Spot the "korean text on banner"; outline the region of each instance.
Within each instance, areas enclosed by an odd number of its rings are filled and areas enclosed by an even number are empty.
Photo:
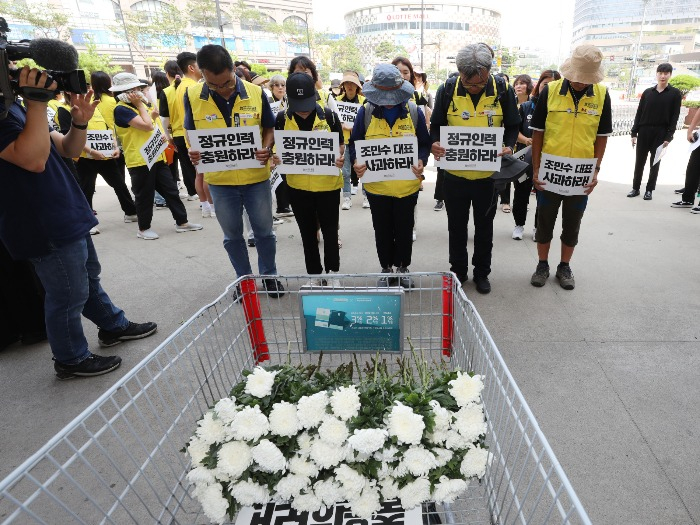
[[[167,147],[168,143],[162,131],[158,126],[156,128],[144,145],[141,147],[140,152],[146,163],[149,171]]]
[[[337,111],[341,121],[344,124],[354,124],[359,109],[363,105],[358,104],[340,101],[335,100],[335,103],[337,107]]]
[[[275,130],[274,134],[275,138],[276,154],[282,161],[276,168],[281,174],[330,175],[339,175],[339,169],[334,165],[339,154],[339,138],[338,133],[332,132]]]
[[[86,144],[90,149],[98,152],[107,157],[114,156],[117,150],[113,132],[110,130],[87,130]]]
[[[544,190],[563,195],[584,195],[586,190],[585,186],[593,181],[597,159],[584,159],[561,157],[543,153],[541,157],[541,161],[538,175],[538,179],[545,183]]]
[[[272,168],[271,175],[269,180],[271,188],[272,195],[275,195],[276,190],[283,181],[281,175],[276,168]]]
[[[190,150],[199,152],[201,156],[197,169],[198,173],[206,173],[219,171],[236,170],[261,167],[260,161],[255,158],[255,150],[262,149],[260,131],[259,126],[244,126],[242,127],[199,130],[187,130],[190,146]]]
[[[437,166],[447,170],[466,170],[495,172],[500,170],[501,162],[501,157],[498,156],[502,150],[504,127],[481,127],[442,126],[440,132],[440,143],[447,153],[437,162]]]
[[[364,140],[355,142],[355,148],[358,164],[367,164],[367,170],[362,178],[363,183],[370,182],[382,182],[394,180],[415,180],[416,176],[410,168],[418,163],[418,150],[417,139],[414,135],[397,138]]]

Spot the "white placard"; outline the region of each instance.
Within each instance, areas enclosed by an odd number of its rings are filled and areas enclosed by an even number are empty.
[[[148,168],[150,170],[160,156],[165,150],[168,144],[165,136],[160,127],[156,126],[153,132],[145,144],[141,147],[140,152],[145,161]]]
[[[318,131],[298,131],[274,130],[276,154],[281,160],[281,164],[275,167],[282,174],[331,175],[339,175],[339,169],[334,165],[339,155],[339,133]]]
[[[281,100],[276,102],[270,103],[270,107],[275,117],[276,117],[279,112],[283,109],[283,105]]]
[[[112,130],[87,130],[86,144],[89,148],[98,152],[107,157],[112,157],[117,152],[117,148]]]
[[[514,158],[523,161],[526,154],[531,151],[532,146],[528,146],[511,155]]]
[[[319,510],[314,512],[298,512],[291,508],[291,504],[269,503],[265,505],[256,505],[252,507],[244,507],[240,509],[236,518],[235,525],[250,525],[254,523],[258,525],[274,525],[278,524],[299,525],[345,525],[352,521],[355,525],[361,522],[351,514],[349,506],[345,503],[338,503],[332,507],[323,507]],[[369,525],[393,524],[400,525],[422,525],[422,519],[421,504],[407,511],[402,508],[398,500],[384,501],[380,511],[367,521],[361,521]]]
[[[271,175],[269,181],[270,181],[271,191],[274,196],[276,190],[283,180],[280,174],[275,167],[271,171]]]
[[[396,180],[416,180],[416,176],[410,168],[418,163],[418,151],[417,138],[413,136],[406,136],[398,138],[378,139],[355,141],[355,148],[357,164],[367,164],[367,170],[362,178],[362,183],[375,182],[382,182]]]
[[[584,195],[585,186],[593,180],[597,159],[584,159],[561,157],[548,154],[542,152],[538,179],[544,183],[544,190],[563,195]]]
[[[187,131],[191,151],[198,151],[202,156],[196,168],[199,173],[257,168],[264,167],[255,157],[255,151],[262,148],[259,126],[241,126],[243,127],[221,128]]]
[[[440,145],[446,149],[446,155],[437,162],[437,166],[447,170],[453,169],[495,172],[500,170],[501,162],[501,157],[498,156],[502,150],[504,127],[480,127],[442,126],[440,132]]]
[[[667,145],[662,144],[657,148],[654,159],[653,164],[654,165],[658,164],[665,155],[667,151]]]
[[[335,101],[340,119],[343,124],[354,124],[357,114],[362,104],[359,104],[335,100]]]

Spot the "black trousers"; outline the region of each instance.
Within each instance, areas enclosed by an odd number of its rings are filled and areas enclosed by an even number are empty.
[[[695,202],[695,192],[698,191],[700,180],[700,148],[693,150],[690,156],[686,171],[685,186],[684,192],[682,196],[682,200],[688,202]]]
[[[505,188],[499,192],[500,198],[500,203],[503,204],[509,204],[510,206],[511,200],[511,182],[507,182]]]
[[[276,204],[278,213],[288,208],[290,204],[289,191],[289,187],[286,181],[286,175],[281,173],[281,178],[282,180],[275,190]]]
[[[444,180],[444,169],[437,167],[437,174],[436,183],[434,191],[434,199],[437,201],[444,201],[444,194],[443,190]]]
[[[489,178],[476,180],[469,180],[446,172],[444,183],[444,198],[448,220],[449,244],[449,259],[452,270],[462,282],[467,279],[469,263],[467,247],[468,235],[468,227],[470,208],[473,208],[475,232],[474,237],[474,252],[472,258],[472,263],[475,277],[485,277],[490,274],[493,243],[493,223],[496,212],[496,202],[497,198],[493,180]]]
[[[169,166],[170,171],[172,175],[173,179],[176,183],[180,180],[179,169],[178,164],[179,166],[179,160],[178,153],[174,151],[173,156],[173,161]]]
[[[524,226],[526,222],[529,199],[533,185],[533,172],[531,164],[526,173],[528,178],[522,182],[514,181],[513,203],[512,210],[513,216],[516,226]]]
[[[186,208],[180,199],[176,184],[166,163],[162,161],[157,161],[150,170],[145,166],[129,168],[132,184],[132,190],[135,196],[136,213],[138,217],[139,230],[144,231],[150,228],[153,215],[153,209],[154,195],[156,190],[165,200],[177,225],[188,223]]]
[[[124,174],[120,170],[119,165],[115,159],[103,160],[99,160],[84,158],[80,158],[77,163],[77,169],[79,177],[79,183],[91,208],[93,207],[93,197],[95,190],[96,178],[99,173],[107,183],[107,184],[112,187],[119,201],[121,208],[126,215],[136,215],[136,208],[134,202],[127,186],[126,186]]]
[[[189,157],[186,141],[184,136],[179,137],[173,137],[174,144],[177,148],[177,156],[181,169],[183,182],[190,196],[198,194],[195,187],[196,170]]]
[[[652,164],[658,147],[664,142],[665,134],[665,127],[659,127],[645,126],[640,128],[637,136],[636,153],[636,158],[634,171],[633,188],[639,190],[641,186],[642,178],[647,158],[649,158],[650,166],[649,178],[646,187],[646,191],[654,191],[660,166],[660,162],[655,165]]]
[[[418,192],[401,198],[374,194],[367,191],[366,195],[369,200],[373,226],[375,233],[375,243],[381,268],[402,267],[409,267],[411,263],[413,242],[412,235],[414,224],[414,211],[418,198]]]
[[[325,266],[326,272],[339,271],[340,262],[338,240],[338,230],[340,195],[340,189],[329,191],[315,192],[296,189],[290,186],[288,190],[289,199],[293,208],[302,240],[307,274],[321,275]],[[317,230],[319,223],[324,241],[324,262],[322,267],[317,236]]]

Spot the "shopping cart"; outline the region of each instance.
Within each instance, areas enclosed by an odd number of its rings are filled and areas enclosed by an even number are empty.
[[[301,301],[309,289],[304,285],[309,276],[280,277],[288,293],[278,300],[257,289],[252,276],[237,280],[214,302],[200,311],[0,484],[0,523],[94,524],[207,523],[185,477],[191,466],[183,449],[203,413],[230,390],[255,363],[318,362],[318,353],[304,351]],[[467,492],[451,506],[436,506],[442,523],[473,524],[591,523],[582,506],[476,310],[452,273],[413,273],[415,288],[402,294],[403,349],[409,351],[409,342],[431,362],[445,361],[449,367],[475,371],[485,377],[483,402],[488,422],[487,443],[494,457],[481,481],[472,481]],[[378,275],[339,275],[343,288],[333,291],[376,291]],[[323,367],[332,368],[354,357],[346,352],[323,354]],[[434,514],[423,520],[435,523]]]

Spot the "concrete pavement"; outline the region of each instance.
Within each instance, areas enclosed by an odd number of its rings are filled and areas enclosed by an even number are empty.
[[[631,187],[634,158],[628,137],[611,137],[600,175],[601,182],[592,195],[582,225],[580,242],[571,264],[578,286],[571,293],[560,288],[553,276],[542,290],[528,284],[537,262],[536,245],[527,237],[522,241],[512,241],[513,215],[496,212],[491,295],[478,295],[471,280],[464,287],[485,322],[594,524],[684,524],[700,522],[700,479],[696,471],[700,460],[700,413],[698,409],[700,356],[700,271],[700,216],[668,206],[678,198],[672,190],[682,187],[688,155],[684,131],[680,131],[663,161],[653,201],[625,198]],[[156,211],[152,226],[162,238],[148,242],[136,239],[136,225],[125,224],[111,188],[101,185],[94,199],[102,233],[94,238],[102,265],[104,288],[133,321],[154,320],[160,325],[156,336],[109,349],[124,358],[123,366],[114,373],[91,379],[60,382],[54,378],[48,345],[14,346],[0,353],[0,393],[2,397],[0,440],[0,479],[6,476],[202,306],[216,297],[235,276],[221,244],[222,234],[215,220],[199,218],[196,203],[186,202],[191,221],[206,224],[202,232],[176,234],[169,211]],[[419,199],[418,228],[412,271],[446,271],[448,267],[446,212],[433,212],[433,170]],[[379,271],[373,244],[370,210],[362,209],[359,194],[350,211],[341,211],[341,273]],[[296,274],[305,271],[299,233],[293,218],[277,228],[279,273]],[[97,350],[97,328],[85,321],[86,334]],[[558,237],[556,233],[549,264],[558,263]],[[533,197],[525,231],[530,234],[534,215]]]

